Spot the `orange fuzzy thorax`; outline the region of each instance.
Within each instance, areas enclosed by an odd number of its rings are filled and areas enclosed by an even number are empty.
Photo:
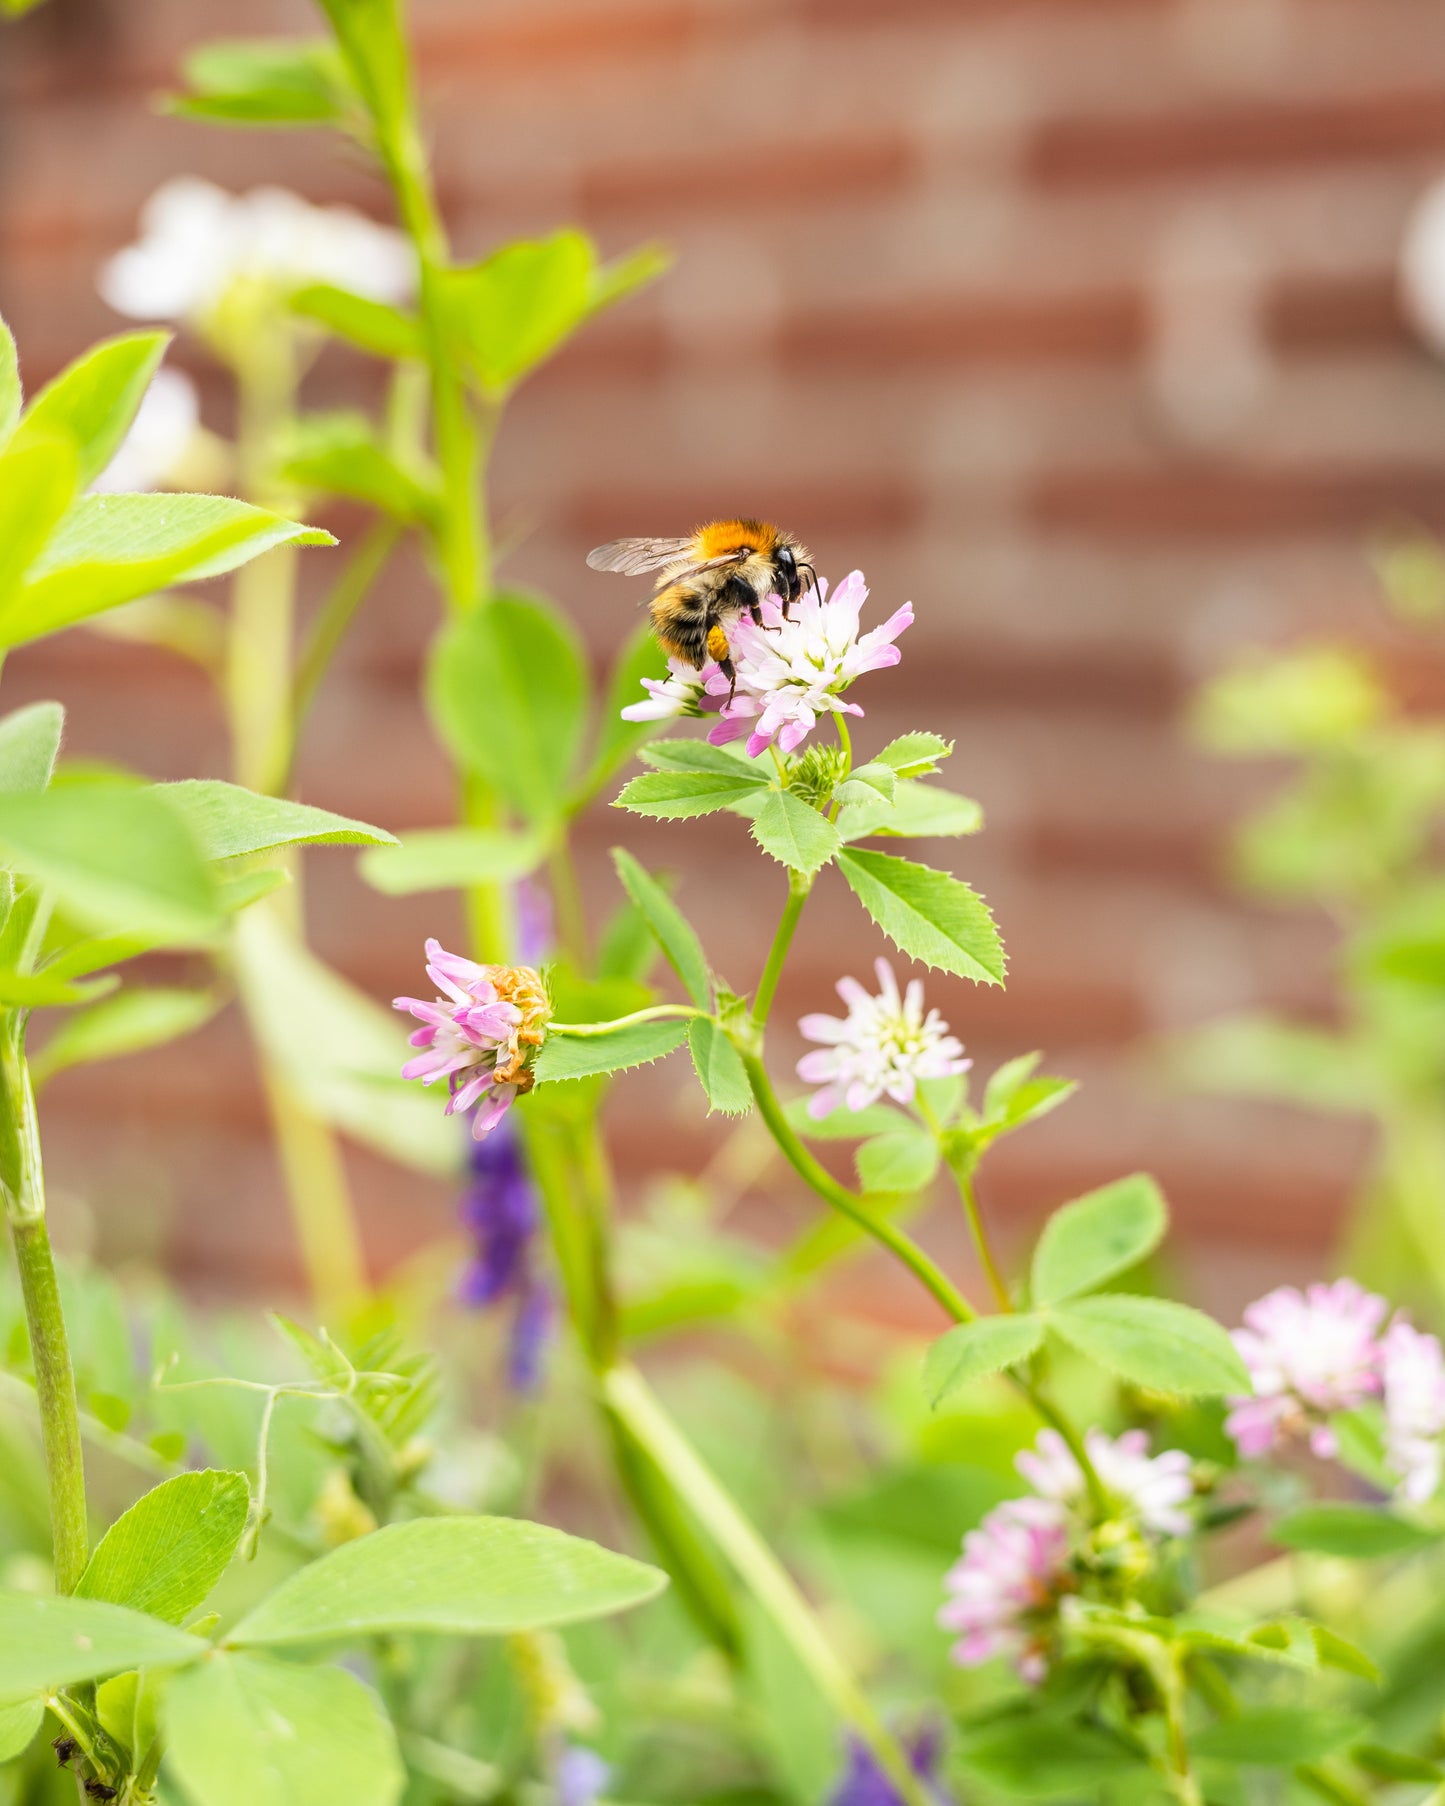
[[[699,556],[704,560],[719,557],[743,545],[765,556],[770,555],[779,543],[779,531],[769,523],[756,520],[732,519],[707,523],[697,530],[696,545]]]

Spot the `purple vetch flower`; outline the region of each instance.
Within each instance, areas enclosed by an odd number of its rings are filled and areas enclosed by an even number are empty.
[[[459,1205],[460,1219],[474,1240],[474,1253],[457,1280],[457,1301],[471,1309],[488,1309],[515,1300],[508,1347],[508,1379],[514,1391],[531,1391],[537,1384],[552,1314],[549,1288],[538,1268],[539,1209],[520,1138],[512,1120],[504,1120],[485,1138],[470,1145],[470,1178]]]
[[[745,614],[725,629],[737,677],[733,698],[723,704],[720,722],[707,734],[710,742],[719,746],[739,737],[752,722],[746,751],[755,758],[774,741],[783,752],[792,752],[815,727],[820,716],[845,713],[863,715],[860,705],[839,699],[860,675],[898,663],[901,655],[894,642],[913,621],[912,603],[906,603],[882,624],[859,637],[859,616],[868,592],[861,572],[853,571],[829,596],[826,582],[821,580],[784,614],[779,597],[763,601],[761,626]],[[719,670],[705,680],[707,694],[726,697],[730,680]]]
[[[821,1087],[809,1102],[809,1114],[819,1120],[841,1106],[856,1112],[886,1095],[900,1104],[912,1103],[918,1081],[964,1073],[972,1064],[936,1009],[924,1012],[922,983],[913,979],[902,994],[890,964],[880,957],[874,964],[881,992],[873,997],[851,976],[839,981],[836,988],[849,1010],[846,1019],[815,1012],[802,1018],[798,1027],[805,1038],[824,1045],[798,1062],[798,1077]]]
[[[1093,1427],[1083,1437],[1087,1454],[1110,1501],[1156,1536],[1185,1536],[1194,1525],[1186,1506],[1194,1495],[1191,1457],[1174,1449],[1151,1456],[1144,1430],[1129,1430],[1116,1439]],[[1088,1502],[1085,1476],[1061,1435],[1050,1428],[1039,1433],[1034,1449],[1023,1451],[1016,1457],[1015,1466],[1040,1497],[1072,1506]]]
[[[1382,1372],[1386,1426],[1386,1463],[1400,1479],[1399,1495],[1417,1504],[1432,1498],[1440,1487],[1445,1451],[1445,1353],[1437,1337],[1418,1331],[1402,1316],[1396,1318],[1381,1342]]]
[[[856,1738],[849,1738],[846,1772],[828,1802],[828,1806],[905,1806],[902,1797],[866,1745]],[[952,1796],[939,1784],[937,1772],[942,1751],[942,1737],[938,1724],[930,1720],[901,1741],[911,1769],[940,1806],[951,1806]]]
[[[557,1806],[595,1806],[611,1778],[611,1766],[595,1751],[583,1745],[567,1743],[556,1759],[554,1774]]]
[[[1279,1287],[1245,1308],[1243,1327],[1232,1334],[1254,1384],[1254,1396],[1232,1400],[1225,1428],[1246,1458],[1267,1454],[1292,1434],[1305,1434],[1313,1453],[1327,1459],[1337,1454],[1337,1441],[1327,1419],[1332,1413],[1356,1408],[1382,1392],[1380,1329],[1390,1308],[1384,1300],[1344,1277],[1330,1284],[1314,1284],[1304,1293],[1293,1287]]]
[[[544,1038],[550,1009],[539,974],[531,967],[484,966],[445,951],[435,939],[427,939],[428,975],[443,994],[432,1001],[406,997],[395,998],[393,1006],[418,1018],[424,1025],[410,1035],[411,1046],[424,1050],[402,1068],[402,1076],[430,1084],[445,1076],[449,1089],[447,1114],[475,1111],[471,1133],[479,1139],[495,1127],[517,1096],[532,1088],[531,1063]]]
[[[937,1615],[942,1629],[961,1633],[950,1654],[960,1666],[976,1666],[1000,1654],[1012,1660],[1022,1680],[1036,1685],[1047,1673],[1059,1601],[1074,1586],[1069,1569],[1070,1545],[1067,1510],[1057,1500],[1025,1497],[1006,1501],[988,1513],[977,1528],[964,1536],[962,1557],[944,1578],[949,1597]]]

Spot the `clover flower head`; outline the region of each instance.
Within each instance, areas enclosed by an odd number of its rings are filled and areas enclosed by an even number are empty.
[[[1417,1330],[1403,1317],[1397,1317],[1381,1341],[1387,1464],[1400,1478],[1399,1494],[1417,1504],[1433,1497],[1440,1485],[1445,1457],[1445,1356],[1437,1337]]]
[[[415,285],[415,258],[405,238],[348,207],[317,207],[286,190],[267,186],[236,196],[201,178],[188,176],[173,179],[159,187],[142,208],[140,237],[105,263],[98,283],[103,299],[119,313],[136,319],[203,321],[236,282],[249,279],[289,290],[311,283],[334,284],[373,301],[404,301]]]
[[[936,1009],[924,1010],[922,983],[913,979],[901,994],[891,965],[880,957],[874,964],[881,991],[874,997],[857,980],[846,976],[835,987],[849,1010],[845,1019],[814,1012],[801,1019],[798,1027],[805,1038],[824,1045],[805,1055],[796,1068],[799,1078],[821,1087],[809,1101],[809,1115],[821,1120],[839,1106],[857,1112],[885,1095],[902,1105],[912,1102],[918,1081],[964,1073],[972,1064]]]
[[[448,1114],[474,1111],[472,1134],[479,1139],[494,1127],[517,1097],[533,1086],[532,1061],[545,1036],[550,1009],[539,974],[530,967],[484,966],[445,951],[434,938],[426,942],[428,975],[442,995],[431,1001],[407,997],[395,998],[393,1006],[414,1016],[424,1025],[410,1035],[411,1046],[424,1050],[402,1068],[402,1076],[430,1084],[445,1076],[449,1085]]]
[[[92,484],[94,491],[112,493],[147,492],[172,480],[194,440],[200,425],[200,399],[190,378],[177,369],[163,367],[157,370],[141,401],[127,434],[109,463]]]
[[[1314,1453],[1328,1459],[1337,1452],[1337,1441],[1327,1421],[1331,1413],[1356,1408],[1382,1390],[1380,1330],[1389,1306],[1348,1278],[1310,1286],[1305,1293],[1291,1287],[1280,1287],[1245,1308],[1244,1326],[1232,1335],[1254,1383],[1253,1397],[1234,1400],[1225,1428],[1246,1457],[1263,1456],[1291,1433],[1304,1432]]]
[[[906,603],[882,624],[859,636],[860,612],[868,593],[861,571],[854,571],[829,595],[825,580],[803,595],[785,617],[780,599],[772,596],[762,603],[762,625],[743,615],[726,630],[736,674],[736,691],[707,738],[719,746],[739,737],[752,721],[746,751],[755,758],[774,741],[783,752],[792,752],[826,714],[864,714],[860,705],[842,700],[843,694],[860,675],[898,663],[901,655],[894,641],[914,620],[911,603]],[[705,683],[709,695],[726,696],[730,680],[719,670]]]
[[[1151,1457],[1145,1432],[1136,1428],[1114,1439],[1096,1428],[1085,1432],[1085,1448],[1098,1478],[1121,1514],[1135,1518],[1144,1529],[1160,1537],[1186,1536],[1193,1526],[1190,1514],[1184,1509],[1194,1492],[1190,1457],[1182,1451],[1168,1450]],[[1039,1433],[1034,1449],[1019,1453],[1015,1466],[1039,1496],[1071,1507],[1087,1503],[1088,1491],[1083,1473],[1060,1433],[1048,1428]]]
[[[669,677],[661,680],[644,678],[641,682],[648,695],[644,700],[626,706],[620,712],[622,719],[637,722],[699,716],[703,711],[702,705],[710,679],[719,673],[719,667],[710,660],[700,671],[675,657],[668,660]]]
[[[1026,1497],[1004,1502],[988,1513],[977,1528],[964,1536],[962,1557],[944,1578],[949,1597],[937,1615],[941,1628],[962,1634],[951,1650],[952,1659],[962,1667],[976,1666],[999,1654],[1011,1658],[1022,1679],[1036,1685],[1047,1674],[1049,1645],[1060,1599],[1070,1589],[1068,1517],[1065,1508],[1053,1499]]]

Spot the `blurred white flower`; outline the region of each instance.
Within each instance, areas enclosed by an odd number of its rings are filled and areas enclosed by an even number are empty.
[[[1312,1451],[1321,1458],[1333,1458],[1338,1446],[1328,1420],[1331,1413],[1353,1409],[1381,1392],[1379,1332],[1390,1309],[1386,1301],[1345,1277],[1328,1285],[1314,1284],[1305,1292],[1281,1286],[1245,1308],[1243,1327],[1232,1334],[1254,1384],[1254,1396],[1235,1400],[1225,1426],[1243,1456],[1253,1458],[1266,1454],[1291,1433],[1306,1433]]]
[[[1400,296],[1407,316],[1430,349],[1445,355],[1445,177],[1435,182],[1417,202],[1407,222],[1400,254],[1399,280]]]
[[[944,1585],[950,1596],[938,1613],[940,1627],[960,1634],[950,1653],[958,1666],[973,1667],[1001,1654],[1012,1659],[1020,1677],[1032,1685],[1044,1680],[1060,1597],[1072,1584],[1068,1568],[1069,1540],[1064,1511],[1056,1502],[1037,1498],[1020,1498],[996,1506],[963,1540],[963,1556],[946,1575]]]
[[[824,1044],[797,1064],[798,1077],[821,1086],[809,1103],[809,1114],[819,1120],[841,1106],[856,1112],[886,1095],[902,1105],[912,1102],[918,1081],[965,1073],[972,1063],[935,1008],[924,1012],[922,983],[913,979],[901,995],[892,967],[881,957],[874,962],[881,993],[871,996],[856,979],[845,977],[835,987],[850,1012],[845,1019],[816,1013],[803,1017],[798,1025],[804,1038]]]
[[[199,398],[193,382],[179,370],[163,367],[157,371],[117,452],[92,485],[95,491],[132,493],[152,490],[172,479],[192,446],[200,426]]]
[[[1402,1318],[1397,1318],[1381,1341],[1387,1464],[1400,1478],[1400,1494],[1416,1503],[1432,1498],[1440,1486],[1445,1452],[1445,1354],[1437,1337],[1417,1330]]]
[[[1168,1450],[1151,1457],[1145,1432],[1135,1428],[1115,1439],[1094,1427],[1085,1432],[1085,1448],[1100,1482],[1113,1501],[1148,1530],[1160,1536],[1185,1536],[1193,1528],[1192,1516],[1183,1508],[1194,1495],[1190,1456],[1180,1450]],[[1025,1450],[1016,1457],[1015,1466],[1040,1496],[1072,1506],[1088,1502],[1088,1491],[1083,1472],[1060,1434],[1047,1428],[1039,1433],[1034,1450]]]
[[[266,186],[236,196],[199,177],[178,177],[158,188],[142,209],[140,238],[106,262],[99,279],[100,294],[118,313],[144,320],[202,320],[240,279],[292,288],[315,282],[331,283],[374,301],[404,301],[415,285],[415,258],[405,237],[346,207],[315,207],[290,191]]]

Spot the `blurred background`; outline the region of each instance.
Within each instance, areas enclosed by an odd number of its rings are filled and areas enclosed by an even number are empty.
[[[1445,164],[1445,11],[1415,0],[717,0],[415,0],[418,43],[445,209],[462,255],[575,220],[609,253],[654,238],[676,249],[673,274],[590,330],[520,393],[494,455],[506,577],[558,597],[603,656],[635,622],[636,591],[583,568],[587,548],[616,534],[678,534],[713,514],[769,514],[795,530],[833,580],[861,566],[881,614],[914,600],[901,668],[866,680],[864,747],[916,725],[957,738],[947,782],[983,801],[986,833],[947,852],[998,912],[1013,963],[1006,994],[934,975],[929,992],[983,1069],[1031,1046],[1084,1085],[1079,1098],[991,1160],[984,1200],[1008,1240],[1061,1199],[1138,1165],[1157,1173],[1175,1209],[1194,1294],[1219,1307],[1320,1268],[1371,1146],[1365,1122],[1189,1093],[1168,1080],[1160,1039],[1221,1012],[1263,1006],[1328,1020],[1335,935],[1323,913],[1246,902],[1225,876],[1227,830],[1278,774],[1205,758],[1181,730],[1190,690],[1242,647],[1341,631],[1374,639],[1411,697],[1439,702],[1445,677],[1383,614],[1366,548],[1380,529],[1438,521],[1445,503],[1445,382],[1399,300],[1399,254],[1411,211]],[[133,236],[138,207],[167,176],[194,170],[236,191],[269,182],[385,216],[380,188],[320,136],[225,133],[163,117],[153,106],[187,47],[215,36],[313,32],[304,0],[56,0],[6,33],[0,56],[0,306],[17,332],[31,389],[117,320],[95,294],[98,265]],[[295,1276],[291,1238],[244,1031],[226,1016],[164,1051],[60,1076],[46,1096],[47,1155],[69,1242],[160,1258],[193,1285],[237,1291]],[[415,699],[435,606],[421,572],[401,560],[367,608],[312,718],[299,794],[398,831],[453,819],[447,769]],[[16,655],[5,674],[9,701],[56,694],[72,710],[71,756],[121,759],[156,776],[225,775],[225,738],[202,677],[167,655],[74,631]],[[734,986],[751,986],[783,883],[732,817],[652,826],[597,810],[583,841],[584,878],[597,920],[616,898],[606,848],[618,838],[679,876],[680,896]],[[610,1105],[613,1147],[626,1186],[721,1160],[755,1224],[800,1207],[784,1177],[699,1118],[691,1075],[668,1065],[624,1081]],[[381,899],[336,855],[307,872],[314,942],[376,998],[417,987],[422,935],[459,931],[435,899]],[[777,1056],[796,1057],[790,1022],[878,953],[837,879],[812,902],[778,1012]],[[449,1190],[355,1154],[370,1248],[382,1269],[448,1226]],[[308,379],[308,399],[334,406],[363,391],[356,361],[330,351]],[[226,427],[227,385],[190,343],[174,355],[200,382],[208,423]],[[302,581],[321,589],[327,553],[305,554]],[[902,1282],[869,1308],[913,1310]],[[965,1259],[941,1210],[936,1245]],[[345,541],[360,518],[325,515]]]

